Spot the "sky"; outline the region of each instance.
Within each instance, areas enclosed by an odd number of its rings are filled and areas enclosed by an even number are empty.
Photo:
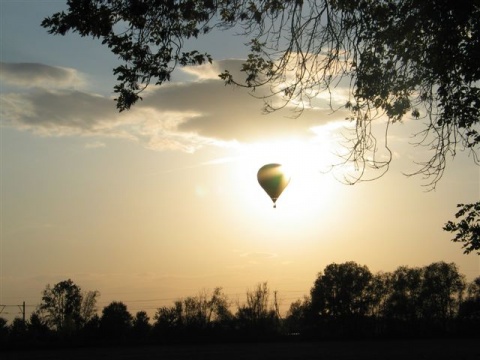
[[[264,281],[276,292],[284,312],[292,302],[308,294],[317,276],[328,264],[354,261],[374,272],[393,271],[400,266],[421,267],[438,261],[455,262],[468,281],[480,275],[479,255],[464,255],[460,245],[450,241],[453,235],[442,230],[443,225],[454,218],[457,204],[478,201],[480,194],[480,169],[466,153],[458,153],[434,191],[426,191],[424,178],[404,176],[418,169],[414,163],[428,156],[427,150],[412,145],[412,136],[422,125],[410,119],[392,127],[389,142],[395,158],[390,169],[381,179],[349,186],[338,180],[348,168],[326,171],[339,160],[336,155],[346,126],[344,110],[332,112],[322,97],[296,119],[291,109],[266,115],[262,113],[262,102],[243,89],[224,85],[217,75],[225,68],[236,74],[247,53],[246,40],[232,32],[216,32],[192,45],[213,54],[213,65],[177,69],[170,83],[146,90],[143,101],[129,111],[118,113],[113,100],[115,79],[111,69],[120,63],[99,41],[70,34],[64,37],[49,35],[40,25],[43,18],[65,8],[65,1],[0,0],[0,138],[1,152],[0,305],[7,305],[0,315],[8,319],[19,316],[19,305],[26,302],[27,318],[40,302],[43,288],[70,278],[85,291],[99,290],[98,310],[112,301],[123,301],[132,314],[145,309],[152,317],[157,307],[171,305],[177,299],[221,287],[233,303],[241,303],[246,292]],[[257,170],[266,163],[280,163],[291,168],[292,179],[273,209],[271,201],[257,182]],[[339,87],[334,94],[334,104],[345,102],[345,89]]]

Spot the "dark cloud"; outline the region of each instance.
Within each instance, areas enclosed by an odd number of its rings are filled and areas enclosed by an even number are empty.
[[[104,97],[96,96],[82,92],[76,91],[50,92],[46,91],[37,91],[26,95],[25,100],[29,101],[33,108],[33,116],[27,116],[22,120],[30,125],[51,126],[62,126],[76,128],[80,130],[92,131],[100,125],[103,119],[112,119],[117,116],[113,101]]]
[[[204,80],[190,83],[170,84],[157,89],[144,98],[143,105],[171,111],[190,111],[201,114],[179,125],[179,130],[196,132],[203,136],[226,140],[251,141],[274,137],[282,137],[288,135],[305,136],[310,134],[309,130],[312,126],[321,125],[336,119],[343,119],[345,114],[337,114],[334,118],[324,100],[325,107],[321,109],[308,109],[299,116],[291,107],[269,114],[263,112],[264,101],[261,97],[267,94],[266,90],[260,89],[253,93],[249,93],[246,89],[233,86],[225,86],[222,81],[212,76]],[[238,67],[239,61],[225,61],[220,64],[214,64],[214,69]],[[211,69],[204,68],[206,73],[213,74]],[[202,78],[201,72],[197,71],[198,76]]]
[[[192,151],[199,146],[233,140],[248,142],[288,136],[306,137],[314,135],[310,131],[311,127],[344,118],[340,113],[332,117],[329,109],[308,109],[299,118],[293,118],[296,114],[290,110],[285,110],[266,115],[262,113],[263,99],[255,98],[264,95],[261,89],[251,95],[246,89],[232,86],[225,86],[216,74],[224,69],[229,69],[233,73],[238,72],[242,61],[230,60],[207,66],[186,69],[188,73],[195,76],[198,80],[184,83],[171,83],[156,87],[152,87],[143,95],[144,100],[138,103],[129,111],[118,113],[113,100],[107,97],[94,95],[85,91],[73,90],[69,87],[57,87],[25,89],[19,93],[3,93],[1,111],[6,124],[46,135],[82,135],[113,136],[134,139],[156,149],[180,149],[186,151]],[[18,83],[29,78],[33,80],[50,79],[57,84],[70,84],[75,71],[38,64],[2,64],[2,70],[6,68],[7,78]]]
[[[34,91],[18,94],[7,94],[2,96],[2,112],[7,124],[22,128],[27,128],[40,133],[55,135],[78,134],[101,132],[102,124],[114,121],[118,115],[115,110],[113,100],[78,91],[65,90],[61,91],[50,91],[43,89],[35,89]]]
[[[83,85],[84,81],[81,75],[76,70],[67,68],[58,67],[54,67],[42,64],[34,63],[6,63],[0,62],[0,79],[11,85],[26,87],[56,87],[54,86],[63,87],[69,86],[74,87],[78,87]]]

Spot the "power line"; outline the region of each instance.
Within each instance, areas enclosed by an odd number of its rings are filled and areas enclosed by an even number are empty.
[[[25,310],[26,306],[25,301],[20,305],[14,305],[0,304],[0,314],[4,313],[5,308],[10,307],[15,307],[19,308],[20,311],[18,313],[22,314],[22,319],[24,323],[26,319],[25,314]],[[5,312],[5,314],[9,314],[11,313]]]
[[[166,303],[184,299],[186,296],[177,296],[173,297],[158,298],[156,297],[139,299],[123,300],[118,300],[129,306],[130,311],[143,310],[156,310],[160,307],[165,305]],[[21,314],[23,320],[25,320],[26,314],[26,308],[36,308],[41,304],[32,304],[26,305],[25,301],[21,304],[0,304],[0,314]],[[279,298],[280,302],[297,300],[307,293],[302,290],[278,290]],[[234,292],[236,293],[223,294],[229,299],[238,300],[239,297],[245,296],[245,292]],[[98,301],[96,305],[100,308],[108,305],[111,302],[106,300],[104,301]],[[19,312],[5,311],[9,307],[15,307],[19,309]],[[133,294],[136,292],[132,292],[125,292],[122,294]],[[104,295],[112,296],[112,293],[108,293]],[[152,304],[152,302],[158,302],[161,304]],[[299,296],[294,296],[295,292],[299,294]],[[281,294],[286,294],[286,297],[282,297]]]

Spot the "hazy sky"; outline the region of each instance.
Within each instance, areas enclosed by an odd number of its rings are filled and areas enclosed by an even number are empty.
[[[0,0],[1,164],[0,304],[27,304],[27,316],[39,302],[44,286],[71,278],[84,290],[100,290],[99,309],[116,299],[125,302],[132,313],[146,309],[152,316],[156,307],[171,304],[178,298],[221,286],[231,299],[241,301],[245,291],[266,280],[285,306],[308,293],[318,273],[328,264],[352,261],[368,266],[372,272],[395,270],[399,265],[422,266],[438,261],[455,262],[469,281],[480,274],[479,255],[463,255],[461,246],[450,241],[452,235],[441,230],[445,222],[453,218],[457,204],[478,201],[480,194],[480,170],[466,154],[459,153],[434,192],[426,192],[421,178],[402,175],[417,169],[413,161],[425,159],[425,150],[411,145],[411,135],[420,128],[411,120],[394,126],[390,142],[395,158],[389,173],[377,181],[348,186],[334,179],[342,173],[323,172],[338,159],[333,156],[345,124],[342,110],[332,114],[322,99],[294,120],[290,111],[262,116],[262,103],[240,88],[226,87],[216,75],[225,68],[235,72],[246,53],[243,39],[230,33],[211,35],[194,45],[211,52],[217,62],[210,66],[183,69],[174,73],[174,81],[159,88],[150,88],[141,102],[130,111],[119,114],[115,109],[112,69],[118,61],[100,42],[74,35],[63,37],[49,35],[40,25],[41,19],[64,8],[64,1],[18,1]],[[280,198],[276,210],[257,182],[256,173],[261,166],[274,161],[289,165],[294,173],[290,184]],[[2,316],[19,314],[17,307],[6,307]],[[345,101],[340,88],[334,100]]]

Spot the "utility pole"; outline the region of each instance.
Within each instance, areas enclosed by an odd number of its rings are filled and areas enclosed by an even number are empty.
[[[23,301],[22,305],[20,311],[21,309],[23,322],[24,324],[26,319],[25,316],[25,301]]]
[[[22,315],[22,319],[25,324],[26,318],[26,305],[24,300],[23,303],[20,305],[10,305],[0,304],[0,314],[2,314],[5,308],[8,307],[17,307],[19,308]]]

